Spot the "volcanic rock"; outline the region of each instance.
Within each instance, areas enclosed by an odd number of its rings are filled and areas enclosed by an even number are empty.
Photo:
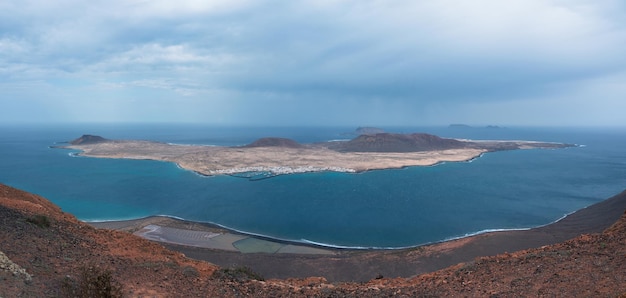
[[[304,146],[291,139],[284,138],[272,137],[265,137],[267,138],[262,138],[255,141],[250,144],[243,146],[247,148],[258,147],[276,147],[297,148],[301,148]]]
[[[94,135],[85,134],[78,138],[70,142],[71,145],[79,145],[94,144],[108,141],[108,140],[102,137]]]
[[[434,135],[422,133],[406,134],[381,133],[372,135],[361,135],[354,139],[347,142],[339,143],[335,150],[345,152],[413,152],[435,150],[441,150],[463,148],[467,145],[464,142],[452,139],[446,139]]]

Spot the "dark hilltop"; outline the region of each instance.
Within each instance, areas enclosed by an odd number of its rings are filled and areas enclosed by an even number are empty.
[[[404,134],[386,133],[379,133],[375,134],[364,134],[346,142],[335,142],[328,148],[342,152],[414,152],[436,150],[441,150],[463,148],[467,146],[467,143],[453,139],[442,138],[434,135],[423,133]]]
[[[375,133],[375,130],[366,130],[362,131],[372,133],[363,133],[351,140],[347,141],[339,141],[319,143],[315,145],[341,152],[413,152],[454,149],[472,147],[470,143],[453,139],[443,138],[434,135],[423,133],[404,134],[390,133]],[[312,145],[304,145],[288,138],[267,137],[269,138],[262,138],[242,147],[246,148],[261,147],[271,147],[300,148],[309,147]]]
[[[267,138],[262,138],[242,147],[248,148],[259,147],[276,147],[297,148],[301,148],[305,146],[293,140],[287,138],[271,137],[265,137]]]
[[[105,142],[110,141],[100,136],[85,134],[78,138],[69,142],[72,145],[80,145],[93,144]]]
[[[482,141],[445,138],[426,133],[413,133],[409,134],[395,133],[376,133],[377,128],[358,128],[361,134],[351,140],[343,141],[334,141],[309,144],[302,144],[292,139],[277,137],[265,137],[238,148],[253,148],[264,147],[287,148],[325,148],[340,152],[357,152],[402,153],[430,151],[470,148],[473,149],[482,149],[490,151],[515,150],[523,147],[544,148],[557,148],[572,147],[577,145],[546,142],[508,141]],[[106,139],[100,136],[86,134],[68,143],[72,145],[87,145],[119,141]]]

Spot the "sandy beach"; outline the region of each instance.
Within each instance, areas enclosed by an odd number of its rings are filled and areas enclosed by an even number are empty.
[[[91,222],[90,225],[100,228],[112,229],[131,233],[143,238],[164,243],[182,245],[192,247],[242,253],[271,253],[330,255],[337,254],[337,250],[327,248],[280,241],[248,235],[225,229],[214,225],[181,220],[173,218],[160,216],[154,216],[140,219],[124,221]]]
[[[191,258],[208,261],[223,267],[238,266],[247,266],[260,273],[267,278],[280,278],[321,276],[331,281],[368,281],[378,276],[391,277],[408,277],[434,271],[484,256],[489,256],[549,245],[567,240],[582,234],[601,232],[619,219],[626,209],[626,191],[620,194],[571,214],[557,222],[549,225],[528,230],[494,232],[410,249],[394,250],[341,250],[276,241],[241,234],[206,224],[185,221],[164,217],[155,217],[126,221],[90,223],[96,227],[126,231],[151,240],[158,241],[168,248],[181,252]]]

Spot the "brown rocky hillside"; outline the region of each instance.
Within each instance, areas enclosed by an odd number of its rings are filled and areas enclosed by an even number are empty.
[[[304,146],[293,140],[285,138],[271,137],[265,137],[267,138],[262,138],[255,141],[250,144],[243,146],[247,148],[260,147],[279,147],[296,148],[300,148]]]
[[[98,285],[108,276],[113,285],[119,286],[121,295],[129,297],[391,297],[519,297],[529,296],[552,297],[614,297],[626,294],[626,217],[622,217],[619,221],[602,233],[582,235],[562,243],[524,251],[480,258],[439,271],[411,278],[377,279],[364,283],[330,283],[321,278],[257,281],[254,275],[242,269],[224,270],[208,263],[191,260],[178,253],[170,251],[159,245],[126,233],[108,230],[99,230],[77,220],[43,198],[0,184],[0,252],[0,297],[61,297],[80,293],[81,285],[96,280]],[[104,279],[90,279],[90,271]]]
[[[345,152],[412,152],[438,150],[454,149],[467,147],[465,143],[454,139],[448,139],[429,134],[421,133],[406,134],[384,133],[379,133],[375,134],[363,134],[347,142],[338,142],[329,147],[335,150]]]

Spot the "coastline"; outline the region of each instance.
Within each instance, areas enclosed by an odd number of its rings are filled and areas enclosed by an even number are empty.
[[[267,173],[272,176],[290,174],[318,172],[330,172],[359,173],[374,170],[397,169],[413,166],[430,166],[446,162],[466,162],[477,158],[490,151],[484,149],[470,148],[412,152],[352,152],[348,153],[335,151],[325,148],[287,148],[267,147],[245,148],[232,147],[171,145],[163,143],[154,143],[143,141],[126,141],[122,142],[111,142],[83,145],[70,145],[56,148],[80,150],[75,156],[99,158],[147,160],[173,162],[180,168],[194,172],[204,176],[233,175],[251,173]]]
[[[540,148],[549,149],[570,147],[575,145],[562,143],[529,141],[518,141],[470,140],[446,139],[426,134],[383,134],[361,136],[349,141],[324,142],[311,144],[300,144],[292,140],[283,138],[263,138],[244,146],[230,147],[220,146],[188,145],[138,140],[111,140],[92,135],[84,135],[65,146],[53,146],[57,148],[80,150],[76,155],[99,158],[150,160],[173,162],[179,167],[205,176],[226,175],[259,175],[262,179],[279,175],[316,172],[333,172],[358,173],[372,170],[397,169],[413,166],[430,166],[446,162],[464,162],[473,160],[488,152],[511,150],[520,150]]]
[[[269,278],[278,278],[322,276],[331,281],[367,281],[381,274],[387,277],[406,277],[431,272],[479,257],[495,255],[554,244],[584,234],[601,232],[619,219],[626,209],[626,191],[610,198],[567,215],[555,222],[543,226],[521,230],[510,230],[487,232],[410,248],[381,250],[377,249],[368,249],[364,250],[328,248],[304,243],[293,243],[256,236],[246,235],[214,225],[162,217],[149,217],[137,220],[89,223],[95,227],[112,229],[141,234],[142,229],[151,224],[166,227],[164,236],[182,241],[160,241],[164,246],[183,253],[191,258],[208,261],[223,267],[236,266],[247,266]],[[243,244],[269,249],[265,251],[246,250],[245,245],[243,251],[234,246],[232,250],[188,244],[194,239],[175,238],[185,234],[180,231],[193,231],[228,235],[230,244],[247,239]],[[152,240],[156,238],[144,237]]]
[[[203,222],[191,221],[170,216],[156,215],[142,218],[127,220],[95,221],[87,221],[86,223],[97,228],[117,230],[131,233],[143,238],[159,242],[210,249],[246,253],[287,253],[310,254],[335,254],[342,249],[313,244],[268,237],[261,235],[243,232],[216,224]],[[238,247],[237,242],[246,242],[245,246]],[[267,246],[271,246],[276,249],[270,252]]]

